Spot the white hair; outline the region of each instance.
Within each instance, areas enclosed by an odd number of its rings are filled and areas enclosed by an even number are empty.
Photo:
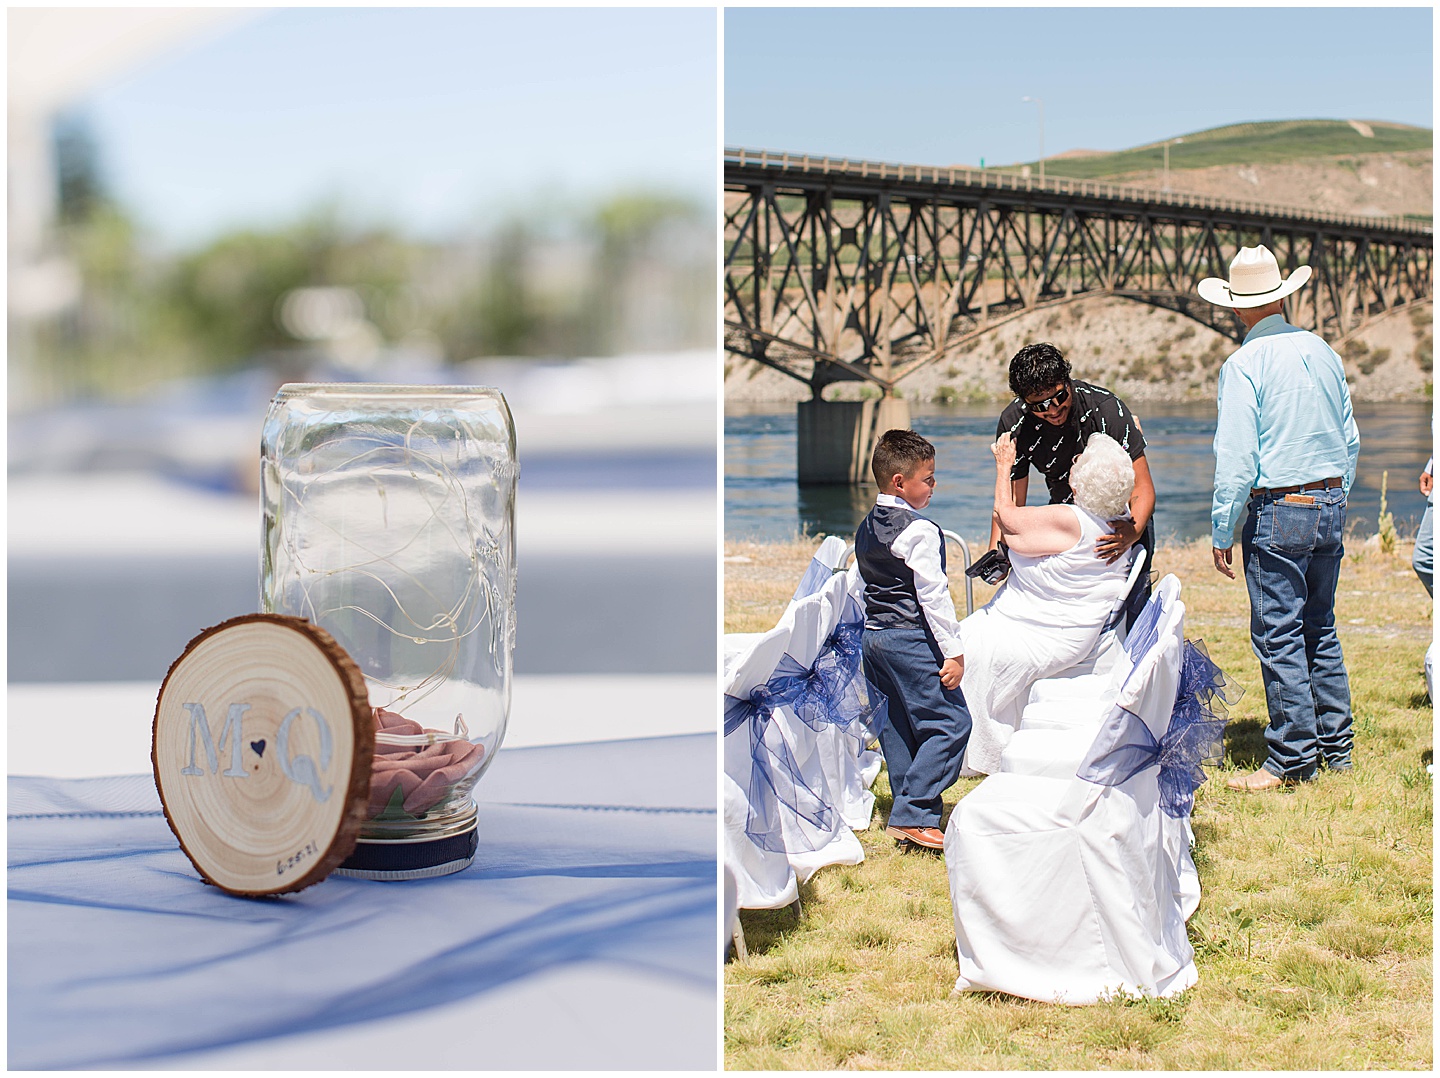
[[[1071,468],[1069,478],[1076,504],[1098,517],[1112,519],[1119,516],[1125,511],[1134,486],[1134,469],[1129,453],[1111,437],[1103,433],[1095,433],[1090,438],[1085,448]]]

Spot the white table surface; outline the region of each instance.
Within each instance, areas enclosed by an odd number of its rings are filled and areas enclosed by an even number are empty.
[[[10,557],[107,556],[168,554],[227,553],[259,560],[260,514],[258,496],[207,492],[150,475],[129,473],[15,476],[7,483],[8,545]],[[516,498],[516,546],[523,553],[586,556],[609,554],[716,554],[719,542],[719,500],[716,490],[677,490],[656,498],[646,491],[522,491]]]
[[[73,778],[149,772],[151,731],[159,681],[58,684],[24,683],[7,686],[7,774]],[[598,675],[560,676],[518,675],[513,680],[510,721],[502,748],[578,743],[709,732],[718,729],[719,699],[714,679],[701,675]],[[56,729],[65,729],[64,752],[56,752]]]
[[[719,933],[716,929],[716,988],[706,989],[637,968],[599,961],[577,962],[456,1003],[382,1021],[176,1057],[163,1064],[168,1069],[714,1069],[720,1061]],[[22,684],[8,686],[8,774],[69,778],[149,772],[150,729],[158,683]],[[719,699],[710,676],[623,676],[516,677],[506,746],[519,747],[608,741],[716,731]],[[56,754],[56,731],[63,731],[64,752]],[[455,1029],[475,1032],[456,1037]]]

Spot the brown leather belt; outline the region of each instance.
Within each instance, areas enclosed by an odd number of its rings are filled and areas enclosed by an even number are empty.
[[[1342,486],[1343,481],[1340,477],[1335,477],[1294,486],[1275,488],[1252,488],[1250,492],[1251,496],[1282,495],[1308,490],[1331,489]]]

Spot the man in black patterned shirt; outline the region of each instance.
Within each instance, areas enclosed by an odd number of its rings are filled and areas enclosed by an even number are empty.
[[[1051,504],[1073,502],[1069,479],[1070,467],[1092,433],[1105,432],[1129,452],[1135,472],[1135,486],[1129,505],[1131,518],[1111,521],[1112,533],[1101,537],[1096,544],[1097,553],[1109,562],[1121,557],[1136,541],[1143,541],[1145,552],[1144,576],[1126,606],[1130,621],[1149,595],[1148,579],[1154,548],[1153,512],[1156,494],[1144,452],[1146,443],[1139,420],[1121,399],[1105,389],[1072,378],[1069,364],[1054,344],[1040,343],[1025,346],[1010,360],[1009,385],[1017,398],[1001,413],[996,434],[1012,433],[1017,454],[1011,477],[1016,505],[1026,505],[1031,464],[1046,478]],[[993,524],[989,547],[994,548],[998,540],[998,524]]]

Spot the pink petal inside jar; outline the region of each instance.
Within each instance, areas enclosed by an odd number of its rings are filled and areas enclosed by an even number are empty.
[[[424,728],[413,721],[379,707],[375,713],[377,733],[404,736],[430,735],[435,739],[423,745],[395,744],[377,740],[372,769],[369,811],[372,816],[380,815],[390,804],[398,788],[401,793],[404,812],[418,816],[443,801],[451,788],[476,770],[484,756],[484,748],[456,735]]]

